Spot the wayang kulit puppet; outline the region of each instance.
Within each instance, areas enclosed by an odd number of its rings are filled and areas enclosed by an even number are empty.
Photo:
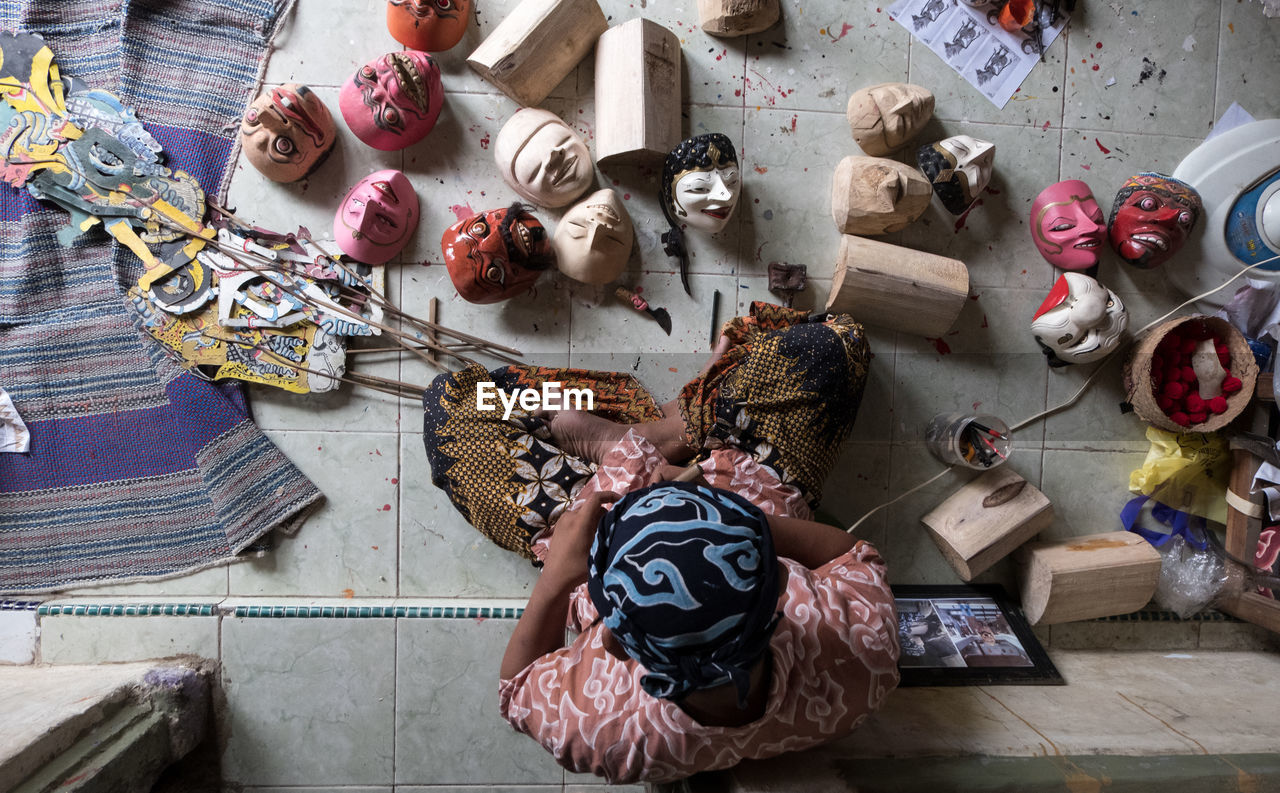
[[[1065,180],[1046,187],[1033,201],[1030,216],[1030,229],[1034,244],[1044,258],[1054,266],[1064,270],[1087,271],[1097,266],[1106,234],[1105,218],[1088,185],[1080,180]]]
[[[681,280],[686,293],[690,293],[687,275],[687,251],[683,238],[682,224],[703,233],[714,234],[725,228],[737,204],[741,190],[741,174],[735,148],[728,137],[720,133],[710,133],[687,138],[667,155],[662,173],[660,199],[664,214],[671,228],[660,236],[667,254],[679,259]]]
[[[1143,172],[1129,178],[1116,194],[1108,223],[1110,245],[1123,260],[1140,269],[1151,269],[1162,265],[1180,249],[1201,215],[1203,207],[1199,194],[1191,185],[1172,177],[1156,173]]]
[[[1069,271],[1060,276],[1045,300],[1035,313],[1031,326],[1032,332],[1053,367],[1094,362],[1105,357],[1117,347],[1128,323],[1127,311],[1118,296],[1091,277],[1082,273]]]
[[[194,177],[161,165],[161,148],[116,96],[62,77],[53,54],[38,35],[0,34],[0,151],[4,151],[3,181],[68,210],[71,221],[56,235],[64,246],[99,225],[141,259],[144,271],[127,296],[140,315],[143,328],[177,356],[188,369],[207,379],[235,378],[302,392],[336,388],[344,366],[346,336],[376,334],[380,309],[367,299],[381,284],[381,271],[347,263],[303,234],[278,234],[253,227],[218,208],[206,223],[206,197]]]
[[[883,83],[864,88],[853,93],[848,101],[846,115],[854,139],[867,156],[887,156],[906,145],[924,126],[932,116],[935,102],[933,94],[921,86],[904,83]]]
[[[634,240],[634,227],[628,214],[615,190],[606,188],[595,192],[569,209],[557,225],[553,240],[557,268],[565,275],[578,281],[591,284],[606,284],[619,277],[627,263]]]
[[[324,161],[336,141],[336,127],[330,112],[315,92],[303,85],[290,83],[265,90],[255,98],[243,116],[240,127],[240,142],[244,156],[260,172],[270,180],[283,183],[295,182],[307,176]]]
[[[994,144],[964,135],[957,135],[920,148],[917,154],[918,164],[945,208],[954,215],[961,215],[970,207],[990,181],[994,157]]]
[[[336,211],[334,223],[335,241],[345,254],[362,263],[374,265],[387,263],[403,249],[416,228],[419,220],[419,199],[407,177],[398,170],[388,169],[373,173],[360,181],[347,193]]]
[[[421,141],[434,127],[443,105],[443,91],[439,68],[431,56],[423,52],[409,50],[385,54],[361,66],[340,89],[339,104],[342,115],[349,128],[361,141],[375,149],[386,151],[399,150]]]
[[[564,206],[575,200],[590,186],[593,176],[591,155],[583,139],[554,113],[537,108],[522,108],[512,115],[499,132],[494,143],[494,157],[505,182],[525,200],[539,206],[551,208]]]
[[[530,290],[541,274],[556,263],[550,237],[542,225],[523,204],[515,203],[510,207],[482,212],[459,221],[445,231],[441,240],[442,253],[451,279],[460,296],[470,302],[480,304],[496,303],[516,296]]]
[[[386,18],[388,29],[394,39],[409,49],[431,52],[441,52],[450,49],[458,43],[465,33],[472,14],[472,0],[388,0]]]

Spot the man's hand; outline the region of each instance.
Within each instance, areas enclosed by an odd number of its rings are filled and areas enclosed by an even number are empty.
[[[663,482],[677,481],[678,477],[685,473],[689,466],[663,464],[654,470],[645,483],[650,485]],[[698,485],[707,485],[699,470],[695,477],[678,480]]]
[[[598,491],[588,496],[577,509],[563,513],[556,523],[548,556],[541,574],[541,578],[549,578],[552,583],[570,590],[586,579],[588,574],[588,558],[598,524],[605,511],[605,504],[616,502],[622,496],[611,491]]]
[[[549,554],[522,616],[519,620],[508,643],[500,668],[501,679],[508,680],[542,656],[555,651],[563,645],[565,624],[572,590],[587,578],[589,552],[605,504],[617,501],[621,496],[610,491],[599,491],[588,496],[576,510],[565,513],[556,521]]]

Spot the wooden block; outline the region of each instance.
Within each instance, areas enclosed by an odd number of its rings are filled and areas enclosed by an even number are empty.
[[[830,295],[826,308],[828,312],[849,314],[856,320],[872,325],[931,338],[940,338],[951,328],[968,298],[969,280],[967,268],[961,261],[850,235],[843,234]]]
[[[1030,624],[1054,624],[1130,613],[1145,606],[1155,593],[1161,571],[1161,555],[1146,540],[1134,533],[1121,531],[1076,537],[1057,542],[1031,543],[1018,553],[1022,606]]]
[[[969,581],[1050,525],[1053,514],[1051,503],[1045,495],[1006,465],[990,470],[975,478],[921,518],[943,555],[964,581]]]
[[[681,142],[681,104],[682,100],[681,51],[678,37],[669,30],[647,19],[637,18],[606,31],[598,39],[595,56],[596,153],[598,163],[651,164],[660,167],[667,154]]]
[[[763,31],[774,24],[780,16],[780,7],[779,0],[698,0],[698,9],[701,28],[708,34],[721,37],[735,37]]]
[[[574,69],[609,26],[597,0],[523,0],[491,33],[467,59],[468,65],[486,80],[523,106],[537,106]]]

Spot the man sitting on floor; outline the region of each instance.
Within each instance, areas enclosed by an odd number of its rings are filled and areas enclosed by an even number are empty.
[[[870,357],[861,326],[844,316],[813,317],[757,303],[750,316],[727,323],[718,356],[661,416],[628,424],[577,412],[519,417],[511,428],[470,412],[477,372],[439,377],[423,398],[427,408],[426,441],[435,480],[478,529],[545,565],[502,660],[500,690],[501,713],[514,727],[536,739],[571,771],[596,773],[611,782],[661,782],[809,747],[847,734],[882,703],[898,681],[896,616],[882,561],[873,547],[833,527],[812,521],[812,505],[855,418]],[[697,459],[700,483],[669,482],[681,469],[671,464]],[[516,483],[539,463],[541,496]],[[487,480],[462,481],[461,471],[486,471]],[[562,647],[565,625],[580,633],[569,647]],[[525,524],[512,531],[513,513]],[[508,483],[496,472],[514,470]]]

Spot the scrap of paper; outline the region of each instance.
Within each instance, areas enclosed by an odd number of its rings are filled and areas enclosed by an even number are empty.
[[[952,0],[898,0],[887,9],[893,18],[933,51],[999,108],[1003,108],[1039,60],[1039,49],[1034,36],[1023,31],[1012,33],[1005,30],[996,22],[998,6],[994,1],[972,6]],[[1046,50],[1062,31],[1068,21],[1065,17],[1043,31],[1043,43]]]
[[[30,439],[29,431],[15,407],[9,395],[4,389],[0,387],[0,452],[24,453],[29,451]]]

